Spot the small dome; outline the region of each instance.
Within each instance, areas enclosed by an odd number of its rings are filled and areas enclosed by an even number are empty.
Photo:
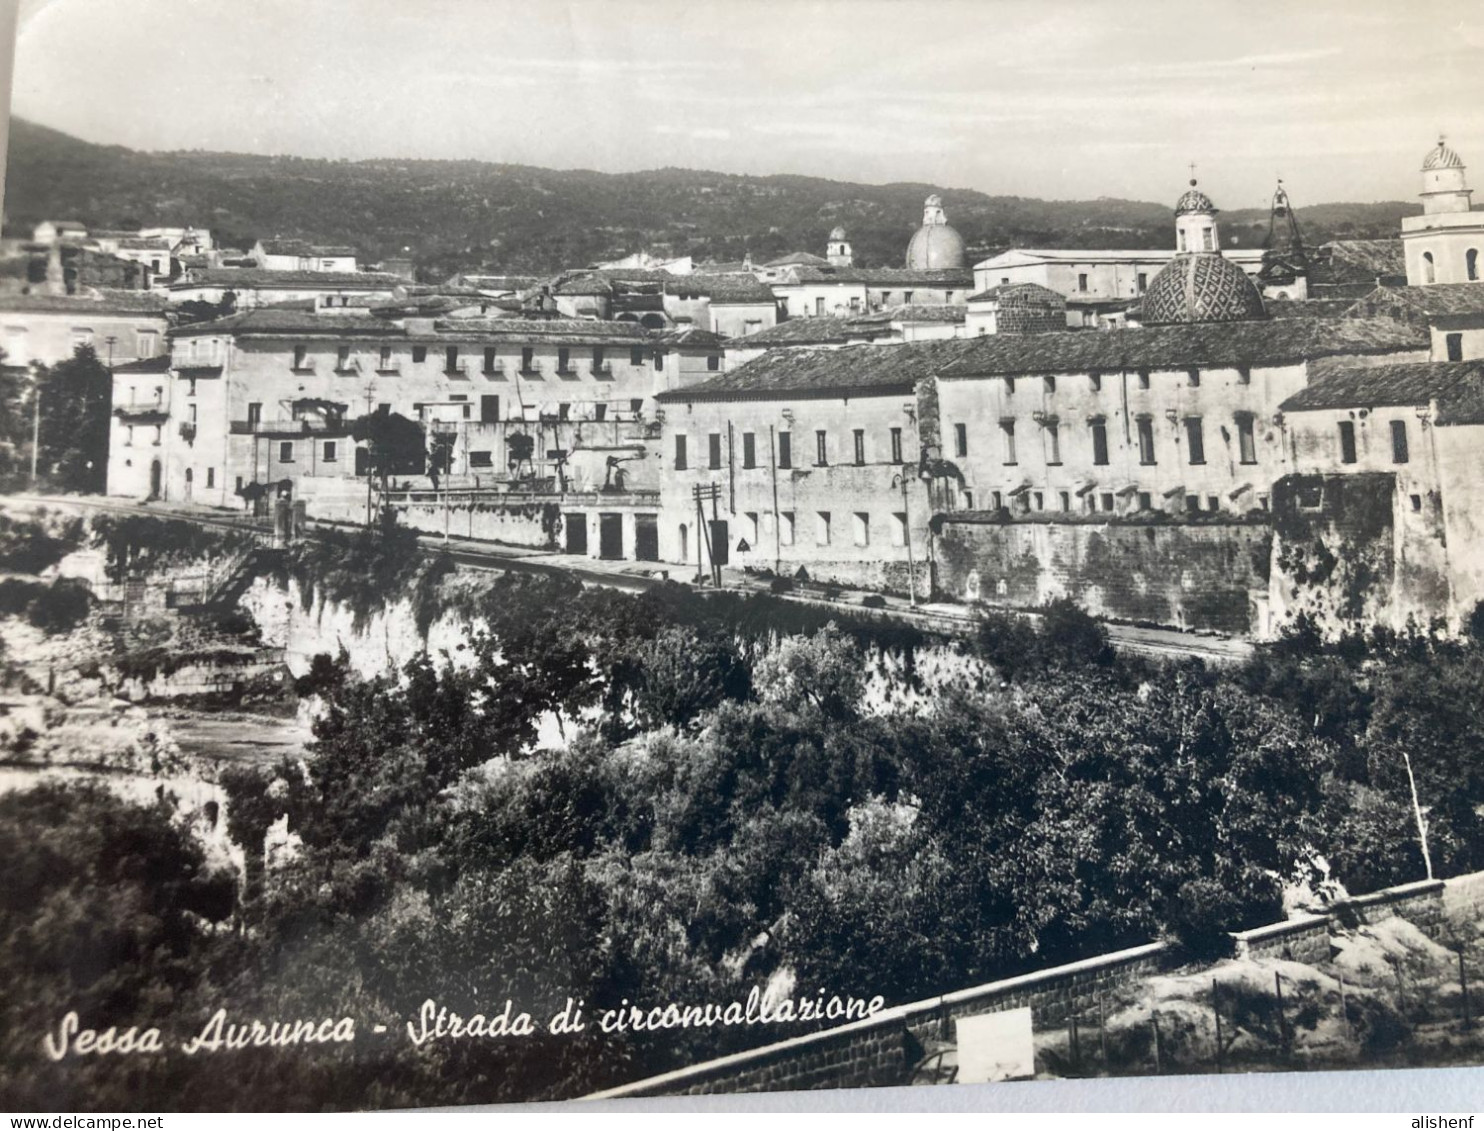
[[[1437,146],[1428,153],[1424,160],[1422,172],[1445,168],[1464,168],[1464,162],[1458,154],[1446,145],[1444,139],[1440,138]]]
[[[829,239],[832,241],[842,241],[846,239],[846,231],[843,226],[837,226],[830,231]]]
[[[1191,187],[1179,198],[1175,207],[1176,216],[1196,213],[1215,214],[1217,210],[1213,203],[1208,196],[1196,188],[1197,181],[1193,179],[1189,182]]]
[[[1161,324],[1239,321],[1266,317],[1259,291],[1242,268],[1217,253],[1185,253],[1176,255],[1151,282],[1141,301],[1141,320],[1145,325]]]
[[[967,260],[966,248],[962,236],[952,227],[945,224],[931,224],[920,227],[909,242],[904,265],[909,269],[924,270],[965,268]]]

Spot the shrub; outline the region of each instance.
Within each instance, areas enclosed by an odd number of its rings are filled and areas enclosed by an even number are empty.
[[[863,598],[861,602],[862,606],[867,608],[878,609],[886,607],[886,599],[881,594],[871,594]]]

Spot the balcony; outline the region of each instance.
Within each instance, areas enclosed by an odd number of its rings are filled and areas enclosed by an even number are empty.
[[[506,379],[506,375],[505,362],[497,360],[490,364],[485,364],[480,371],[482,376],[487,379],[496,380],[502,380]]]
[[[179,434],[184,441],[189,445],[193,445],[197,435],[197,424],[193,421],[182,421],[179,426]]]
[[[291,373],[298,375],[312,375],[316,372],[314,362],[306,359],[306,360],[291,364],[290,369]]]
[[[281,418],[269,420],[234,420],[229,423],[229,435],[271,436],[289,438],[307,435],[326,436],[343,436],[349,434],[349,425],[342,420],[326,421],[303,419]]]
[[[161,424],[168,420],[169,414],[166,406],[161,400],[121,406],[114,409],[114,416],[122,421],[133,424]]]
[[[460,361],[453,365],[445,365],[443,372],[445,376],[451,377],[463,380],[468,380],[468,370],[466,362]]]
[[[527,379],[534,380],[539,380],[543,379],[543,375],[540,369],[534,366],[527,366],[523,365],[518,371],[518,375]]]

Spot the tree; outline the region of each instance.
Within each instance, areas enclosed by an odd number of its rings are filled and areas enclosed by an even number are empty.
[[[358,417],[352,424],[351,433],[353,439],[367,445],[369,471],[379,476],[381,492],[385,495],[389,487],[390,476],[397,474],[423,475],[427,467],[426,437],[421,425],[399,414],[388,411],[380,411]]]
[[[52,367],[37,366],[37,382],[41,405],[39,467],[56,485],[70,491],[97,493],[105,490],[110,432],[110,413],[112,398],[112,376],[90,345],[78,346],[73,357]]]

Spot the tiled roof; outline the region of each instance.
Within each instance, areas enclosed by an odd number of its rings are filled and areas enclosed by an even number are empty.
[[[1439,423],[1484,423],[1484,359],[1468,361],[1399,363],[1359,366],[1334,363],[1315,367],[1309,385],[1283,402],[1282,411],[1295,411],[1425,405],[1436,399],[1439,403]]]
[[[1332,240],[1310,251],[1310,284],[1340,285],[1364,283],[1374,285],[1379,277],[1405,278],[1406,271],[1402,241],[1398,239]]]
[[[193,271],[191,277],[171,284],[170,290],[204,287],[226,287],[236,289],[271,289],[277,287],[311,287],[329,289],[388,289],[405,284],[406,280],[391,274],[361,272],[331,272],[274,270],[259,268],[208,268]]]
[[[1195,324],[1102,331],[1087,330],[1018,335],[987,335],[967,340],[971,348],[941,375],[950,378],[997,375],[1223,366],[1290,364],[1323,356],[1383,353],[1427,348],[1427,334],[1417,328],[1388,319],[1287,319]]]
[[[773,291],[750,274],[743,275],[710,274],[698,275],[693,274],[686,276],[673,276],[663,283],[665,294],[681,296],[694,295],[709,298],[713,304],[742,303],[754,303],[771,304],[774,300]]]
[[[792,252],[764,264],[765,267],[779,267],[803,265],[822,266],[828,266],[830,262],[826,258],[807,252]]]
[[[977,302],[996,301],[1005,296],[1014,295],[1018,297],[1033,297],[1044,298],[1048,304],[1064,306],[1067,300],[1058,292],[1036,283],[1019,283],[994,286],[969,296],[967,301],[971,303]]]
[[[910,393],[919,379],[930,375],[961,354],[970,341],[948,340],[935,342],[845,346],[841,348],[812,348],[770,351],[732,371],[685,388],[664,391],[656,398],[662,401],[679,402],[773,399],[800,396],[890,395]]]
[[[654,339],[657,343],[680,349],[701,349],[715,352],[721,350],[723,343],[721,337],[714,332],[696,327],[690,327],[684,329],[658,332]]]
[[[259,241],[264,254],[280,256],[309,256],[312,252],[311,245],[306,240],[277,238]]]
[[[1484,314],[1484,283],[1455,283],[1417,286],[1378,287],[1354,304],[1348,313],[1352,317],[1382,316],[1410,320],[1457,315]]]
[[[891,332],[888,326],[868,328],[849,318],[833,316],[815,316],[791,319],[740,338],[733,339],[730,343],[731,347],[744,349],[821,344],[843,343],[873,334],[885,334]]]
[[[1265,308],[1269,317],[1275,319],[1308,318],[1336,318],[1343,317],[1353,304],[1350,299],[1314,299],[1302,300],[1269,298],[1264,300]]]
[[[277,307],[262,307],[218,319],[179,327],[174,332],[174,337],[187,337],[220,335],[280,337],[285,336],[364,336],[395,337],[404,333],[401,327],[365,313],[322,313],[306,310]]]
[[[900,268],[873,268],[801,266],[790,269],[790,280],[802,283],[835,282],[845,284],[861,284],[879,286],[932,286],[958,289],[971,287],[973,283],[973,272],[966,268],[927,269],[923,270]]]
[[[311,247],[312,256],[319,257],[357,257],[357,252],[355,248],[347,246],[316,246]]]
[[[171,247],[170,243],[162,238],[142,238],[132,237],[118,239],[117,243],[120,250],[144,250],[169,251]]]
[[[171,360],[169,354],[154,357],[118,364],[113,367],[114,374],[157,374],[170,372]]]
[[[96,297],[86,295],[0,294],[0,312],[42,312],[92,314],[164,315],[168,304],[162,296],[146,292],[124,291],[107,291]]]
[[[900,322],[927,323],[964,323],[968,312],[965,306],[953,304],[900,304],[865,314],[849,316],[846,320],[851,327],[863,327]]]
[[[573,278],[565,280],[553,288],[552,293],[559,296],[576,296],[609,295],[613,294],[613,285],[606,279],[595,274],[584,274]]]

